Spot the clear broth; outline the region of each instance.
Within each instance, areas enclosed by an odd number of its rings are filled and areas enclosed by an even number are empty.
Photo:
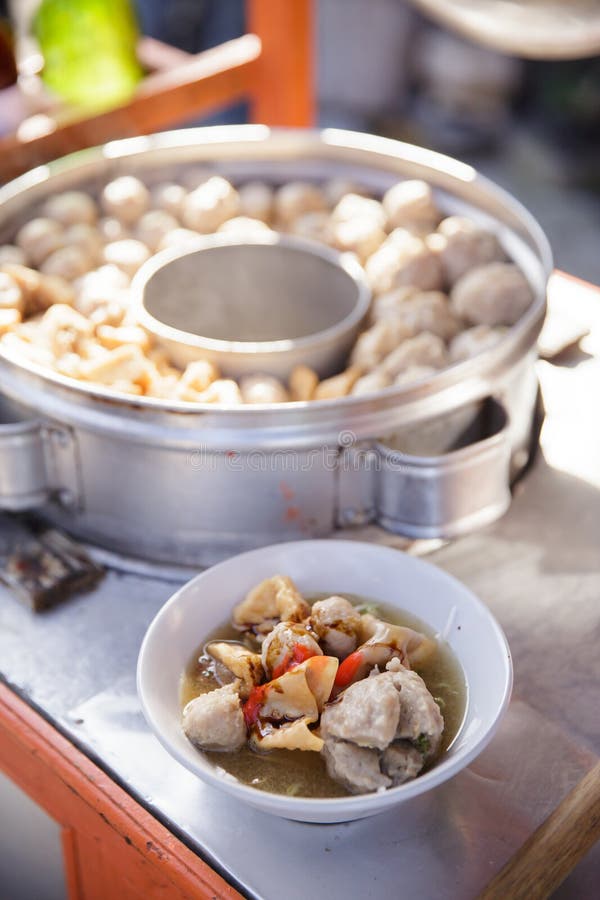
[[[327,798],[349,796],[348,791],[328,776],[321,754],[305,751],[276,750],[261,754],[246,746],[236,753],[212,752],[204,754],[216,767],[221,768],[243,783],[271,793],[314,798]],[[448,645],[438,641],[438,651],[428,664],[417,670],[440,706],[444,719],[444,728],[440,750],[436,760],[447,750],[461,727],[465,712],[467,691],[462,668]],[[234,630],[230,623],[226,623],[213,631],[197,649],[182,676],[180,698],[182,707],[193,698],[220,686],[214,676],[200,660],[206,644],[212,640],[240,640],[240,634]],[[433,630],[419,619],[404,611],[354,595],[344,593],[345,597],[358,607],[367,609],[386,621],[408,627],[434,638]],[[312,596],[309,603],[331,596],[331,592]],[[435,765],[435,758],[428,766]]]

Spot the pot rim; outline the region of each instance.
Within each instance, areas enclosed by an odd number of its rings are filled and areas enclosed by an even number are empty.
[[[534,284],[534,302],[516,324],[491,348],[471,358],[449,366],[424,381],[389,387],[365,396],[347,396],[331,400],[231,406],[227,407],[123,394],[65,376],[0,349],[0,367],[4,376],[6,393],[44,413],[87,425],[94,430],[121,432],[123,419],[127,419],[127,432],[141,436],[156,430],[157,423],[172,427],[174,435],[200,429],[206,439],[208,429],[214,429],[214,440],[231,446],[234,431],[247,428],[245,444],[263,438],[278,444],[292,432],[303,442],[319,443],[322,437],[313,430],[318,426],[332,438],[344,425],[353,424],[357,437],[379,433],[382,428],[445,412],[493,392],[498,377],[532,350],[544,319],[546,307],[546,284],[553,267],[551,249],[541,226],[517,199],[469,166],[442,154],[387,138],[341,130],[271,129],[265,126],[239,125],[185,129],[117,141],[74,153],[26,173],[0,189],[0,209],[13,206],[33,188],[78,171],[83,182],[101,167],[126,166],[129,158],[155,159],[155,165],[168,160],[169,151],[178,151],[177,162],[182,165],[209,161],[223,162],[219,146],[230,163],[310,159],[329,164],[352,163],[363,170],[401,177],[423,177],[439,190],[486,212],[476,198],[488,200],[510,217],[529,240],[539,272]],[[417,169],[412,175],[403,172],[402,167]]]

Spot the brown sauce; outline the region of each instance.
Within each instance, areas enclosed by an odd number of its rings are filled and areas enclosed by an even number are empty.
[[[213,752],[204,754],[216,767],[220,767],[243,783],[268,792],[313,798],[340,797],[349,795],[347,790],[329,777],[320,754],[306,751],[277,750],[259,754],[247,746],[237,753]],[[433,658],[418,671],[432,694],[439,704],[444,718],[444,730],[439,756],[446,751],[460,729],[466,708],[466,686],[461,666],[448,646],[441,641]],[[212,640],[240,640],[241,636],[228,622],[211,632],[196,651],[182,676],[180,697],[182,707],[193,698],[220,686],[212,673],[209,659],[203,656],[204,645]],[[373,613],[385,621],[408,627],[433,637],[432,629],[416,617],[395,608],[346,593],[345,597],[357,606]],[[331,592],[307,598],[310,604],[331,595]]]

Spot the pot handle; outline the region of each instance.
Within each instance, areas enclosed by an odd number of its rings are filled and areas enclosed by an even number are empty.
[[[0,424],[0,509],[18,512],[41,506],[48,500],[50,494],[41,423],[34,420]]]
[[[376,521],[387,530],[413,538],[453,538],[494,521],[506,512],[511,500],[510,485],[511,446],[508,438],[509,418],[505,407],[496,399],[487,397],[466,427],[459,426],[452,449],[439,455],[404,452],[379,442],[373,446],[378,459],[374,506]],[[445,416],[441,427],[452,431],[452,421]]]
[[[509,507],[511,447],[508,437],[509,421],[506,409],[498,400],[489,397],[475,406],[462,408],[451,414],[401,433],[400,449],[394,448],[392,438],[344,446],[342,441],[339,463],[337,524],[341,527],[375,522],[387,530],[413,539],[452,538],[499,518]],[[446,440],[453,434],[455,449],[434,454],[425,445],[426,452],[418,447],[428,444],[435,433]],[[411,444],[409,453],[406,443],[407,433]]]

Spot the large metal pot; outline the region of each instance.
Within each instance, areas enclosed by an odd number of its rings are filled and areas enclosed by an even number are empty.
[[[509,473],[523,464],[536,398],[536,339],[544,317],[546,281],[551,269],[551,253],[539,225],[519,203],[464,164],[429,151],[382,138],[339,131],[273,131],[263,126],[234,126],[174,132],[108,144],[33,170],[0,190],[0,237],[8,239],[33,206],[54,192],[82,184],[92,190],[124,171],[163,179],[182,166],[207,162],[235,180],[258,178],[278,182],[293,179],[349,178],[380,193],[401,177],[424,178],[436,188],[440,205],[448,213],[463,212],[497,230],[506,249],[529,277],[536,299],[526,314],[494,348],[414,386],[391,388],[373,397],[350,397],[316,403],[218,409],[146,398],[121,398],[102,388],[85,385],[0,354],[0,377],[12,423],[0,427],[0,506],[13,510],[37,506],[46,518],[78,536],[133,556],[199,566],[243,549],[278,540],[323,535],[342,525],[373,520],[412,536],[449,536],[496,518],[509,504]],[[442,421],[441,431],[459,433],[490,395],[496,399],[483,432],[448,454],[420,450],[416,430]],[[407,439],[417,448],[405,453]]]

